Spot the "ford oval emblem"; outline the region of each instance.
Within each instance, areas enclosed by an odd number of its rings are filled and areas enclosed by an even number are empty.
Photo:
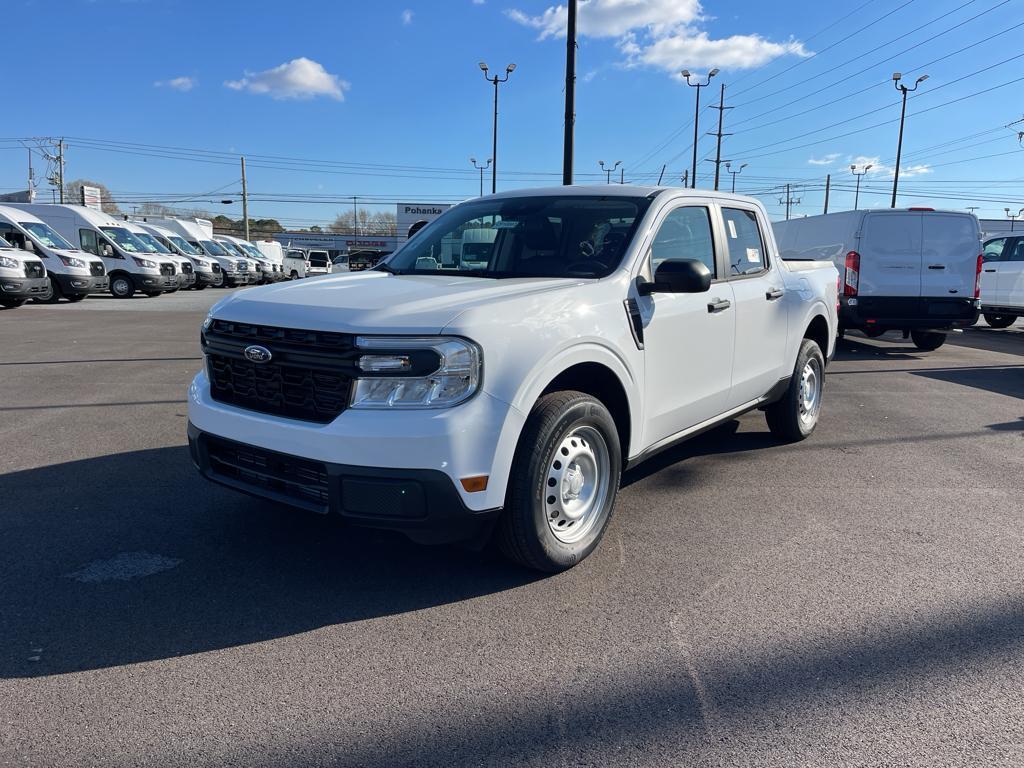
[[[256,345],[252,345],[245,348],[243,353],[246,359],[254,363],[264,363],[269,362],[272,358],[272,353],[267,348]]]

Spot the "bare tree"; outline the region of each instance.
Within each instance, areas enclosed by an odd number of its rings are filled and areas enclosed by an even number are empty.
[[[81,204],[82,200],[82,188],[85,186],[94,187],[100,190],[101,209],[105,212],[112,215],[120,215],[122,212],[114,200],[113,196],[108,188],[102,183],[86,179],[78,179],[65,183],[65,199],[72,204]]]
[[[397,228],[396,214],[386,211],[371,211],[365,208],[359,208],[358,234],[375,235],[395,235]],[[332,224],[327,227],[328,231],[339,233],[354,233],[353,220],[353,211],[343,211],[337,215]]]

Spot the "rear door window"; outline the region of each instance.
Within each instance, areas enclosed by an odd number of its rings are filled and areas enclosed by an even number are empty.
[[[768,265],[762,237],[755,212],[743,209],[723,208],[722,213],[724,223],[731,276],[742,276],[760,273],[767,269]]]

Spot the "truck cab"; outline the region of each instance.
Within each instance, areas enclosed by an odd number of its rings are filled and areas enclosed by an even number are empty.
[[[296,507],[339,517],[344,523],[396,529],[421,542],[467,540],[481,545],[492,536],[512,560],[540,571],[564,571],[596,548],[610,518],[622,471],[683,440],[749,411],[761,410],[776,438],[792,442],[812,435],[821,413],[825,367],[836,345],[838,272],[829,261],[785,262],[779,257],[765,208],[752,198],[707,191],[621,185],[512,191],[465,202],[448,210],[375,268],[284,286],[266,286],[230,295],[213,307],[200,330],[205,365],[190,385],[188,437],[194,464],[210,481]],[[468,265],[453,257],[451,246],[467,230],[486,228],[496,234]]]
[[[1018,234],[1009,232],[986,240],[983,247],[981,283],[981,311],[988,325],[995,328],[1005,328],[1011,326],[1020,316],[1024,316],[1024,233]]]
[[[48,224],[65,238],[85,251],[99,257],[103,262],[110,280],[110,293],[118,298],[130,298],[138,291],[150,297],[178,290],[177,268],[174,262],[160,258],[154,254],[126,228],[124,223],[101,211],[77,205],[19,204],[17,208],[30,212]]]
[[[46,269],[47,287],[41,294],[33,296],[33,301],[39,303],[56,303],[63,297],[72,302],[80,301],[90,294],[105,293],[109,288],[109,280],[102,260],[75,247],[41,219],[27,211],[13,206],[0,205],[0,235],[16,247],[34,254],[41,259]]]

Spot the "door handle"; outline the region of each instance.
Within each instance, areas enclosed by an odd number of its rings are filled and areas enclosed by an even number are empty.
[[[984,271],[990,273],[994,273],[998,271],[994,268],[990,268],[992,269],[985,268]]]
[[[728,300],[716,300],[713,302],[709,302],[707,306],[709,313],[718,313],[726,310],[731,306],[731,302]]]
[[[930,270],[943,270],[945,269],[945,265],[929,265],[928,268]]]
[[[770,301],[775,300],[781,298],[784,294],[784,289],[775,288],[766,292],[766,299]]]

